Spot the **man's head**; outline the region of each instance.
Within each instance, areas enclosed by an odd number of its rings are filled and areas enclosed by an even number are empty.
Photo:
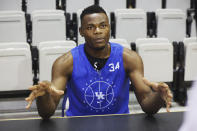
[[[80,34],[85,38],[86,44],[89,47],[97,50],[105,48],[109,40],[110,32],[110,27],[108,18],[106,13],[104,9],[99,6],[95,5],[93,5],[88,7],[83,10],[81,16],[80,15],[81,21]]]

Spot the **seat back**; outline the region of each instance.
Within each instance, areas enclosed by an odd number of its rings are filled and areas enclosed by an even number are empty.
[[[184,12],[178,9],[159,9],[156,11],[157,23],[157,37],[164,37],[169,39],[171,41],[169,42],[178,41],[183,41],[183,40],[186,36],[186,16]]]
[[[16,11],[21,11],[22,9],[22,0],[1,0],[0,5],[0,11],[5,10],[6,11],[10,10],[11,12],[11,10]]]
[[[94,0],[66,0],[66,12],[72,13],[76,13],[78,10],[79,9],[83,9],[89,6],[94,4]]]
[[[23,12],[21,11],[1,11],[0,14],[0,42],[26,42],[26,30],[25,17]]]
[[[186,11],[189,7],[190,9],[190,1],[192,0],[166,0],[166,8],[170,9],[174,9],[172,8],[176,9],[180,9],[184,11],[186,14]]]
[[[116,38],[121,38],[126,39],[129,43],[134,42],[135,42],[137,38],[145,38],[147,33],[146,15],[146,13],[141,9],[118,9],[116,10],[115,11],[115,17],[116,21],[115,34]]]
[[[51,74],[52,66],[55,60],[60,56],[64,54],[69,51],[76,46],[76,43],[73,41],[51,41],[49,42],[41,42],[38,47],[39,53],[39,71],[40,81],[47,80],[51,81]]]
[[[125,0],[100,0],[99,3],[99,5],[105,9],[106,11],[110,13],[111,12],[113,12],[117,9],[126,9],[126,7],[127,1]],[[113,2],[113,6],[112,4]]]
[[[197,38],[195,37],[191,37],[193,38],[186,38],[184,39],[185,49],[185,75],[184,77],[185,81],[194,81],[197,76],[197,60],[196,62],[197,54]]]
[[[39,10],[41,11],[36,11],[32,13],[32,44],[33,46],[37,46],[40,42],[49,41],[55,41],[62,40],[66,40],[66,30],[65,23],[66,25],[65,19],[64,12],[59,10],[47,10],[43,11]]]
[[[148,80],[158,82],[172,82],[173,80],[173,48],[172,44],[167,40],[169,39],[161,38],[145,38],[143,39],[138,39],[136,42],[137,47],[137,51],[141,57],[144,65],[144,75]]]
[[[197,35],[197,30],[196,26],[197,26],[195,19],[192,20],[191,31],[191,35],[192,37],[196,37]],[[193,18],[194,18],[194,17],[193,16]]]
[[[38,10],[55,10],[56,8],[56,0],[27,0],[27,5],[26,3],[27,7],[27,13],[31,14],[33,11]]]
[[[136,8],[144,9],[146,11],[156,11],[156,9],[161,9],[162,7],[162,0],[136,0]]]
[[[0,46],[0,66],[1,64],[0,73],[1,71],[0,76],[1,79],[0,84],[0,91],[10,91],[23,90],[27,90],[29,86],[31,86],[33,83],[32,67],[31,52],[28,43],[1,43]]]
[[[110,39],[109,42],[117,43],[123,46],[124,47],[129,48],[127,49],[131,49],[131,48],[128,42],[124,39]]]

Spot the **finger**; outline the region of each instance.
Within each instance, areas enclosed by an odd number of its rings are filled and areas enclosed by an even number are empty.
[[[167,112],[170,112],[171,102],[169,102],[166,104],[166,108]]]
[[[26,109],[29,109],[31,106],[33,101],[29,101],[27,107],[26,105]]]
[[[51,95],[55,95],[56,97],[56,95],[60,96],[64,94],[64,91],[56,89],[53,85],[50,87],[50,89]]]
[[[52,85],[44,81],[42,82],[41,83],[40,81],[39,86],[43,87],[43,89],[47,91],[49,93],[51,93],[51,90],[50,87]]]
[[[35,90],[40,90],[42,87],[39,85],[34,85],[28,88],[28,89],[32,91]]]
[[[57,88],[52,88],[52,89],[54,92],[55,93],[59,95],[63,95],[64,93],[64,91],[56,89]]]
[[[31,107],[32,103],[35,99],[36,98],[39,96],[43,96],[45,93],[46,92],[42,91],[37,93],[33,92],[31,93],[29,97],[28,97],[24,99],[28,102],[28,106],[27,104],[26,109],[29,109]]]
[[[56,87],[52,85],[48,82],[43,82],[39,83],[41,87],[42,85],[47,91],[48,92],[53,95],[63,95],[64,93],[64,91],[56,89]]]

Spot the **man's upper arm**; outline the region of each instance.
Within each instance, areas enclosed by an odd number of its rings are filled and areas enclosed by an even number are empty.
[[[54,63],[52,69],[52,85],[56,88],[60,90],[65,90],[66,84],[72,73],[73,67],[73,58],[71,52],[69,52],[59,57]]]
[[[134,86],[134,90],[137,98],[140,103],[151,90],[148,86],[144,84],[143,80],[144,74],[143,63],[141,57],[135,52],[125,48],[123,53],[124,67],[126,72]]]

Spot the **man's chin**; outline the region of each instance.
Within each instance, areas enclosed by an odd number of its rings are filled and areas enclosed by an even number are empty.
[[[106,47],[105,46],[102,46],[98,47],[93,48],[98,51],[101,50],[102,50]]]

